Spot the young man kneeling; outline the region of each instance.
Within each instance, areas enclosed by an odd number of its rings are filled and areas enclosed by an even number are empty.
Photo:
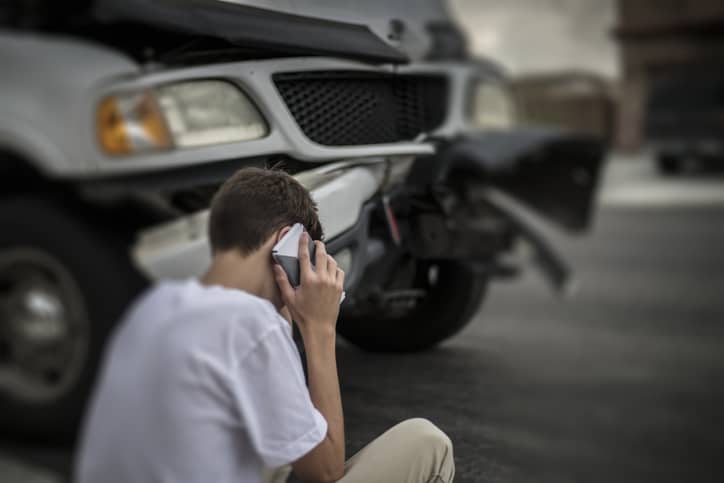
[[[315,241],[315,268],[312,267],[306,237],[323,238],[315,204],[306,190],[292,177],[280,171],[246,168],[237,172],[220,188],[211,205],[209,238],[213,254],[212,266],[200,280],[165,281],[148,290],[133,306],[111,340],[99,380],[87,417],[76,467],[76,480],[81,483],[116,482],[256,482],[280,478],[262,469],[290,464],[297,476],[304,481],[381,482],[451,482],[455,470],[451,443],[448,437],[425,419],[412,419],[395,426],[345,462],[345,433],[335,353],[336,323],[345,275],[320,241]],[[272,260],[272,248],[295,223],[303,224],[310,235],[303,235],[299,245],[300,287],[292,288],[284,271]],[[292,338],[292,319],[298,326],[306,348],[309,388],[305,383],[300,357]]]

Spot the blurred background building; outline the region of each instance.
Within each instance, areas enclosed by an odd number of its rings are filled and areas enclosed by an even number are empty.
[[[614,0],[520,0],[505,2],[494,0],[450,0],[450,5],[459,22],[465,27],[469,38],[471,50],[476,54],[492,57],[503,64],[513,76],[575,70],[591,72],[609,78],[617,78],[619,70],[616,46],[611,34],[616,22],[616,6]]]
[[[550,123],[590,133],[597,133],[627,151],[636,151],[652,141],[709,143],[720,136],[721,117],[724,110],[724,26],[724,2],[717,0],[522,0],[513,3],[488,0],[453,0],[452,5],[461,23],[467,27],[474,53],[499,59],[516,79],[515,90],[521,103],[525,122]],[[677,117],[665,126],[667,117]],[[551,109],[553,102],[560,108]]]
[[[597,136],[607,141],[615,139],[617,81],[619,72],[619,64],[615,42],[611,34],[616,22],[616,6],[614,0],[521,0],[514,2],[498,2],[490,0],[454,0],[450,3],[459,20],[467,29],[473,54],[488,56],[502,63],[513,77],[512,87],[518,103],[519,118],[523,123],[537,125],[550,125]]]
[[[645,139],[643,129],[646,101],[653,91],[655,85],[680,79],[689,85],[680,85],[680,90],[673,95],[688,103],[694,95],[704,95],[701,88],[714,90],[704,102],[722,101],[724,85],[720,80],[706,83],[706,77],[721,76],[721,66],[724,61],[724,3],[720,0],[618,0],[618,23],[614,34],[620,45],[622,72],[619,130],[619,144],[626,149],[638,149]]]
[[[518,103],[519,118],[521,122],[534,125],[553,125],[598,137],[608,141],[613,141],[615,119],[614,84],[611,80],[601,75],[585,71],[570,70],[546,74],[531,74],[517,77],[513,82],[513,91]]]

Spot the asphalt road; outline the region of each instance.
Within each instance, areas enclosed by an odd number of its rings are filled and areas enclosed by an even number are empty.
[[[687,176],[672,180],[659,177],[645,161],[620,160],[610,167],[596,224],[590,236],[576,240],[558,239],[577,273],[579,290],[567,299],[557,298],[532,270],[518,281],[494,284],[480,312],[468,328],[433,352],[414,355],[369,355],[342,343],[339,352],[350,454],[388,427],[405,418],[426,416],[447,432],[454,441],[459,482],[689,482],[724,481],[724,217],[724,179],[723,175]],[[68,448],[20,447],[7,442],[0,454],[0,481],[57,481],[70,464],[72,453]],[[27,479],[30,471],[37,479]]]

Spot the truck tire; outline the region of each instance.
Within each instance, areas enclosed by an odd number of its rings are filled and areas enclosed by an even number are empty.
[[[476,313],[486,293],[487,278],[464,264],[456,261],[447,261],[433,264],[437,271],[436,280],[426,288],[426,295],[409,311],[391,314],[384,311],[370,312],[362,314],[348,315],[343,311],[338,322],[337,330],[346,340],[365,350],[373,352],[415,352],[429,349],[455,334],[468,324]]]
[[[0,200],[0,433],[17,437],[68,440],[75,436],[107,336],[128,303],[144,285],[143,277],[133,269],[127,255],[114,239],[98,230],[55,200],[27,196]]]

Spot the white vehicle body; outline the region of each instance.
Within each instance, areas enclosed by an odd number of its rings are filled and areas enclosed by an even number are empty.
[[[383,181],[385,160],[380,159],[361,164],[357,161],[335,163],[312,170],[303,172],[296,176],[300,183],[309,189],[318,207],[320,220],[327,240],[333,239],[355,225],[359,217],[363,204],[379,191]],[[132,251],[132,257],[138,268],[152,279],[173,278],[185,278],[201,275],[210,262],[210,249],[207,236],[208,210],[204,210],[178,220],[142,231]],[[341,266],[345,270],[349,269],[349,259]]]
[[[197,275],[208,264],[210,250],[206,233],[207,209],[170,224],[149,228],[139,233],[137,242],[133,248],[133,259],[139,269],[153,278],[183,278]],[[372,166],[363,167],[353,161],[354,169],[345,169],[345,162],[302,173],[298,176],[301,182],[310,189],[318,204],[320,211],[320,218],[328,240],[340,235],[357,221],[362,205],[378,191],[382,181],[377,173],[380,168],[374,166],[375,160],[371,160]],[[447,109],[442,123],[428,134],[432,138],[451,139],[460,135],[479,132],[479,128],[472,123],[467,108],[472,87],[477,82],[501,83],[503,78],[500,70],[493,63],[479,64],[452,61],[448,62],[420,62],[395,68],[400,74],[425,75],[445,78],[447,86]],[[324,176],[330,171],[344,174],[334,177]],[[417,148],[419,155],[424,148],[418,144]]]
[[[469,321],[483,299],[489,278],[510,272],[499,260],[517,238],[525,238],[537,247],[537,256],[556,286],[564,286],[569,273],[548,244],[499,197],[488,196],[497,187],[577,229],[587,226],[598,163],[596,151],[583,145],[583,159],[578,163],[579,142],[566,151],[550,134],[516,130],[494,118],[489,131],[470,114],[492,110],[475,91],[481,84],[504,85],[504,74],[492,62],[470,60],[463,37],[442,0],[356,1],[280,0],[212,1],[98,0],[68,4],[45,0],[19,0],[25,7],[14,25],[15,9],[0,6],[0,302],[0,356],[0,430],[73,435],[105,341],[128,302],[151,279],[196,277],[209,265],[208,208],[212,194],[231,173],[245,166],[284,165],[316,199],[327,247],[345,269],[347,294],[336,329],[348,340],[364,349],[398,351],[426,350],[455,333]],[[200,84],[217,86],[211,98],[198,95]],[[186,87],[189,97],[162,94]],[[548,162],[533,151],[552,151]]]
[[[337,254],[343,266],[354,266],[358,255],[368,256],[363,238],[371,210],[365,205],[409,169],[411,158],[434,153],[424,116],[415,113],[427,106],[416,94],[427,88],[398,70],[408,57],[365,26],[331,20],[314,12],[302,17],[279,6],[285,2],[249,6],[202,0],[175,2],[99,0],[82,5],[19,0],[23,5],[0,5],[0,312],[0,425],[5,433],[73,436],[106,339],[125,306],[151,278],[197,276],[209,263],[205,210],[213,192],[229,175],[241,167],[284,164],[315,197],[328,242],[345,239]],[[190,146],[175,138],[166,106],[158,99],[163,89],[214,81],[235,94],[264,128],[256,137],[215,138]],[[166,142],[153,144],[137,99],[148,101],[167,130]],[[100,123],[109,98],[115,109],[113,123]],[[363,119],[355,115],[355,99],[374,114]],[[335,139],[335,127],[346,122],[345,139]],[[132,139],[114,152],[115,135]],[[316,82],[317,96],[307,101],[305,89]],[[377,92],[372,100],[358,94],[369,90]],[[292,98],[301,91],[301,102]]]
[[[432,146],[417,142],[403,142],[362,146],[321,146],[305,136],[272,82],[273,74],[314,71],[352,71],[385,74],[396,72],[392,66],[374,66],[352,61],[315,57],[236,62],[169,69],[151,66],[142,69],[117,52],[61,37],[45,36],[19,36],[13,32],[0,32],[0,62],[4,67],[4,74],[0,76],[0,146],[32,161],[38,169],[51,176],[65,178],[94,178],[212,163],[225,160],[283,153],[298,160],[317,162],[359,157],[432,153]],[[121,159],[107,155],[98,147],[93,122],[98,103],[108,95],[142,90],[153,86],[204,79],[222,79],[237,85],[255,104],[271,128],[268,135],[260,139],[130,156]],[[45,57],[57,59],[59,64],[39,63],[36,59]]]

